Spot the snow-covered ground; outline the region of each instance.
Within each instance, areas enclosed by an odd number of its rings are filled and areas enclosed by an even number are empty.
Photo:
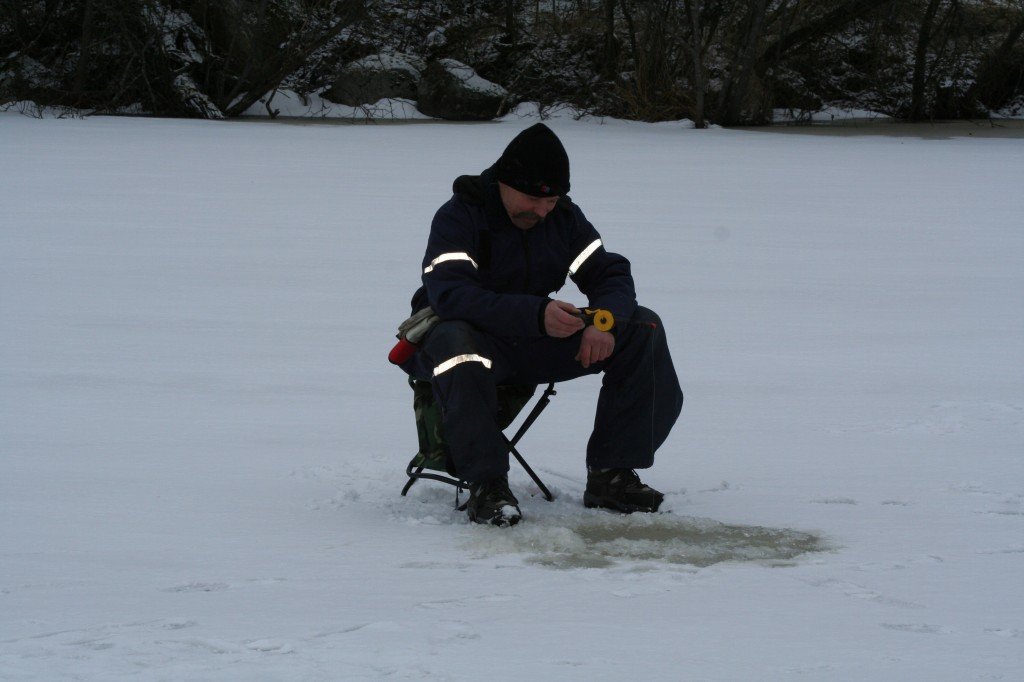
[[[511,474],[526,520],[514,529],[477,528],[452,509],[452,489],[422,482],[402,499],[403,469],[416,444],[410,390],[385,357],[415,287],[430,218],[456,175],[489,166],[524,121],[474,125],[306,125],[129,119],[43,120],[4,114],[0,129],[0,680],[369,680],[382,678],[476,680],[1020,680],[1024,666],[1024,139],[805,136],[639,124],[554,121],[572,157],[574,195],[612,249],[631,257],[641,301],[662,314],[687,398],[682,418],[645,479],[666,492],[668,515],[622,517],[582,508],[583,451],[599,380],[566,383],[521,448],[558,496],[553,504],[536,497],[520,469]]]

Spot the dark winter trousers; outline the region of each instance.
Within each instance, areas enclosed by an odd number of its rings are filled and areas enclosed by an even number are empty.
[[[586,463],[589,468],[646,468],[652,466],[655,450],[663,443],[681,411],[683,396],[672,362],[661,320],[654,312],[640,306],[631,321],[616,320],[614,352],[610,358],[585,368],[576,359],[582,337],[579,333],[567,338],[501,338],[488,335],[463,321],[446,321],[434,326],[407,369],[414,377],[431,381],[435,398],[441,408],[443,432],[459,476],[471,482],[484,481],[503,474],[509,470],[508,447],[496,423],[498,384],[536,384],[564,381],[590,374],[604,373],[596,411],[595,425],[587,446]]]

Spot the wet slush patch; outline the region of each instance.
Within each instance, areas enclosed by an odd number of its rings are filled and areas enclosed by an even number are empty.
[[[724,562],[755,562],[770,566],[788,566],[800,555],[832,549],[821,536],[791,529],[725,524],[713,520],[664,514],[656,515],[608,515],[597,517],[533,520],[502,532],[478,536],[479,548],[486,553],[524,553],[528,563],[557,569],[606,568],[622,563],[653,563],[698,567],[705,567]]]

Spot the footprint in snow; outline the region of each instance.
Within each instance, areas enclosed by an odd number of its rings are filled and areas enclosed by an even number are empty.
[[[1024,631],[1014,629],[1000,628],[986,628],[984,632],[1001,637],[1008,638],[1019,638],[1024,637]]]
[[[246,648],[252,651],[256,651],[264,653],[281,654],[288,654],[295,653],[295,649],[293,645],[287,641],[272,639],[261,639],[257,640],[246,642]]]
[[[229,585],[225,583],[217,583],[193,582],[164,589],[163,591],[173,593],[198,592],[212,592],[223,591],[229,589]]]
[[[424,602],[417,604],[417,608],[423,608],[428,609],[458,607],[483,603],[500,603],[511,602],[519,599],[519,595],[501,594],[496,594],[492,595],[482,595]]]
[[[217,592],[239,587],[256,586],[265,586],[274,585],[287,581],[283,578],[250,578],[232,583],[218,582],[193,582],[167,588],[161,591],[173,593],[196,592]]]
[[[803,581],[813,586],[840,590],[847,597],[878,603],[887,606],[891,606],[906,609],[913,609],[917,610],[926,608],[921,604],[883,595],[867,587],[851,582],[831,578],[827,579]]]
[[[914,633],[919,634],[950,634],[953,632],[951,629],[936,625],[912,623],[908,624],[900,623],[881,623],[881,627],[889,630]]]

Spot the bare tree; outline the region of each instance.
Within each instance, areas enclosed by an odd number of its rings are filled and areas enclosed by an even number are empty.
[[[725,125],[736,125],[757,117],[748,109],[748,100],[766,24],[767,0],[752,0],[748,3],[746,16],[733,42],[733,55],[726,67],[726,74],[719,94],[717,107],[719,122]]]
[[[830,102],[870,108],[909,118],[971,115],[1024,98],[1024,0],[585,0],[387,0],[36,0],[0,2],[0,101],[25,100],[105,111],[132,108],[160,114],[209,117],[237,116],[283,85],[305,94],[327,86],[344,63],[385,50],[403,51],[422,61],[450,57],[474,66],[484,77],[507,86],[512,102],[571,103],[583,111],[651,121],[689,116],[697,126],[749,124],[769,120],[771,108],[784,106],[806,111]]]
[[[1024,100],[1024,51],[1019,46],[1024,33],[1024,0],[1018,0],[1016,8],[1008,12],[1002,23],[1008,27],[1004,36],[993,49],[982,56],[979,62],[975,84],[970,96],[989,109],[995,109],[1005,105],[1016,95]]]
[[[198,0],[194,3],[193,16],[202,17],[201,27],[209,38],[213,57],[199,82],[214,104],[228,116],[238,116],[280,84],[284,78],[301,67],[312,54],[323,47],[364,13],[364,3],[360,0],[308,0],[302,6],[283,0],[259,0],[255,2],[215,2],[211,0]]]
[[[693,112],[694,127],[701,129],[706,128],[707,124],[705,116],[705,91],[706,85],[703,42],[702,37],[702,26],[699,0],[685,0],[684,5],[689,33],[688,46],[690,53],[692,72],[692,87],[694,103]]]
[[[942,0],[929,0],[921,22],[915,50],[910,109],[908,117],[911,120],[919,120],[924,118],[924,95],[928,48],[931,40],[933,24]]]

